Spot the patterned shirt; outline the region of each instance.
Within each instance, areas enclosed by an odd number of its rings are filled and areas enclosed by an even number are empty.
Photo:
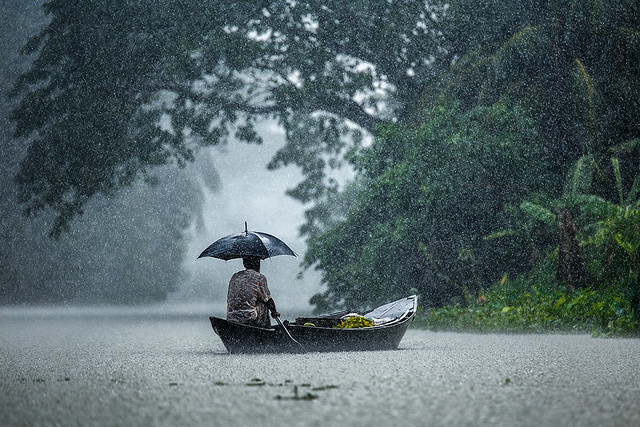
[[[230,280],[229,284],[227,302],[227,320],[235,321],[242,323],[268,327],[270,322],[266,303],[271,297],[267,284],[267,280],[265,276],[258,272],[250,269],[245,269],[234,274]],[[263,325],[265,322],[265,314],[267,324]]]

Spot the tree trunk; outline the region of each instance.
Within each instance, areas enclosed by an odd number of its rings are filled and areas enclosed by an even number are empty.
[[[573,222],[570,214],[566,208],[562,208],[560,211],[561,222],[559,236],[559,249],[558,253],[557,280],[559,285],[564,286],[571,292],[576,288],[585,286],[586,278],[586,270],[584,262],[580,254],[580,248],[577,236],[577,229]]]

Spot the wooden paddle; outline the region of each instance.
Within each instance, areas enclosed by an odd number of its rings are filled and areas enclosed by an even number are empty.
[[[275,317],[275,318],[277,322],[283,329],[291,340],[300,346],[303,350],[305,349],[304,346],[295,339],[294,339],[278,316]]]

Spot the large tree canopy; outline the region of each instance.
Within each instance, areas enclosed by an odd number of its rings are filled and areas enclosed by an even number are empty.
[[[309,211],[310,248],[304,262],[322,270],[327,289],[312,300],[320,308],[344,304],[374,305],[387,297],[405,295],[412,287],[426,297],[426,304],[441,305],[486,286],[503,276],[528,270],[541,251],[558,243],[534,227],[526,238],[488,238],[502,235],[523,217],[517,205],[524,199],[545,200],[561,196],[569,170],[589,174],[592,178],[581,190],[610,197],[618,194],[608,158],[614,153],[622,157],[629,172],[625,186],[629,189],[638,173],[640,122],[640,81],[639,56],[640,16],[636,2],[524,1],[517,4],[494,1],[454,0],[440,25],[448,55],[454,55],[454,64],[426,87],[411,119],[389,132],[378,132],[373,146],[355,159],[359,170],[359,184]]]
[[[140,177],[150,178],[153,168],[174,159],[179,163],[192,160],[198,145],[223,143],[231,132],[247,142],[261,142],[252,125],[261,118],[277,118],[286,130],[289,144],[274,161],[274,166],[293,162],[302,166],[308,179],[292,193],[303,201],[320,194],[325,183],[322,169],[326,160],[320,153],[335,157],[343,150],[341,135],[353,129],[347,122],[371,132],[382,119],[406,116],[440,65],[441,41],[433,23],[438,20],[442,9],[419,2],[353,1],[270,2],[242,1],[231,2],[163,0],[155,1],[86,1],[82,3],[53,0],[44,5],[51,22],[23,48],[26,53],[38,53],[31,69],[19,78],[12,92],[22,100],[13,113],[17,136],[29,139],[29,150],[17,177],[21,200],[30,214],[51,207],[58,215],[52,232],[57,236],[75,215],[81,214],[85,202],[98,193],[110,194]]]
[[[286,132],[286,143],[269,166],[298,165],[306,178],[288,193],[310,207],[302,232],[310,236],[311,250],[305,263],[322,268],[329,291],[315,299],[316,304],[339,305],[346,298],[359,301],[361,285],[373,290],[387,282],[391,293],[405,289],[417,278],[437,304],[518,263],[492,270],[489,264],[511,249],[487,246],[481,238],[508,219],[501,210],[536,191],[553,198],[562,191],[564,177],[578,160],[590,156],[601,173],[589,190],[608,198],[615,190],[606,174],[607,157],[615,150],[631,181],[637,174],[637,145],[630,142],[640,137],[640,15],[636,1],[526,0],[519,2],[460,0],[439,3],[382,0],[330,1],[243,1],[227,2],[174,0],[88,1],[82,3],[53,0],[44,6],[51,19],[49,25],[25,46],[26,53],[38,53],[32,68],[17,81],[12,92],[20,101],[13,114],[17,134],[30,145],[17,177],[21,200],[30,214],[49,207],[58,215],[52,231],[57,236],[97,193],[111,194],[141,177],[152,180],[154,167],[173,161],[182,164],[193,159],[198,146],[223,143],[232,136],[253,144],[261,141],[253,124],[264,118],[276,119]],[[357,181],[342,194],[324,171],[346,160],[357,166]],[[353,250],[335,258],[342,235],[365,229]],[[362,144],[361,132],[371,132],[375,140],[369,149]],[[448,283],[446,291],[423,285],[429,282]],[[381,256],[383,246],[392,248],[395,260]]]
[[[640,6],[635,0],[591,1],[582,0],[560,1],[522,1],[514,3],[496,1],[454,0],[442,28],[460,59],[425,92],[425,104],[453,98],[471,108],[478,105],[492,105],[506,98],[523,107],[536,119],[538,130],[546,145],[544,159],[564,173],[581,155],[590,154],[601,157],[612,147],[640,136]],[[638,165],[636,161],[632,167],[638,172]]]
[[[326,223],[311,240],[305,258],[306,265],[321,268],[328,289],[311,300],[320,310],[341,305],[372,307],[388,298],[419,292],[424,298],[423,304],[437,306],[494,281],[506,272],[516,273],[527,268],[528,248],[519,241],[504,241],[499,246],[486,241],[485,237],[509,224],[509,216],[502,208],[508,204],[517,205],[524,196],[533,192],[546,190],[550,173],[546,164],[540,161],[541,149],[533,123],[518,110],[510,111],[503,104],[489,108],[478,108],[462,115],[457,108],[439,108],[430,112],[430,119],[416,130],[403,129],[401,124],[385,128],[371,147],[365,149],[355,162],[360,173],[355,185],[340,196],[350,200],[344,218]]]
[[[160,301],[187,281],[184,259],[193,230],[200,222],[203,185],[212,192],[218,186],[209,155],[199,156],[196,162],[182,171],[168,165],[157,169],[158,186],[148,186],[141,182],[119,192],[113,197],[96,196],[84,205],[86,215],[73,223],[73,228],[58,239],[46,239],[54,219],[54,212],[45,212],[36,219],[23,217],[16,199],[17,188],[11,183],[26,152],[25,141],[11,137],[13,127],[9,121],[10,110],[17,105],[6,98],[7,93],[20,74],[28,69],[34,56],[20,56],[20,48],[28,38],[40,31],[48,22],[41,10],[42,0],[27,0],[3,4],[3,26],[0,36],[3,48],[0,87],[0,183],[1,214],[0,235],[3,249],[0,255],[0,304],[45,303],[126,303]]]

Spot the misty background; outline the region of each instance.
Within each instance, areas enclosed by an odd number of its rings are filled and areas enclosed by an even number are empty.
[[[48,237],[54,216],[45,212],[34,219],[22,216],[22,207],[17,202],[13,178],[26,151],[27,141],[13,139],[10,112],[15,103],[7,97],[7,92],[18,75],[27,70],[32,58],[20,54],[20,48],[48,22],[42,12],[40,0],[17,2],[3,0],[0,12],[0,45],[3,51],[0,66],[0,170],[1,223],[0,234],[3,248],[0,258],[0,301],[5,304],[46,303],[68,303],[93,304],[99,301],[115,304],[161,302],[166,294],[170,303],[188,302],[213,306],[218,310],[224,309],[227,283],[231,275],[242,268],[240,260],[224,261],[210,258],[195,260],[200,252],[220,236],[242,231],[246,220],[250,230],[262,231],[279,236],[298,254],[300,258],[282,257],[264,261],[262,268],[282,314],[310,311],[309,298],[320,290],[319,276],[309,269],[300,279],[300,262],[306,248],[297,230],[304,220],[304,206],[285,195],[285,190],[292,187],[302,178],[296,167],[284,167],[268,172],[266,165],[284,141],[282,131],[274,122],[264,122],[258,125],[264,144],[250,145],[233,140],[228,144],[202,150],[195,162],[180,169],[175,163],[156,169],[157,186],[138,182],[110,197],[100,195],[89,202],[83,215],[73,222],[70,231],[56,240]]]

